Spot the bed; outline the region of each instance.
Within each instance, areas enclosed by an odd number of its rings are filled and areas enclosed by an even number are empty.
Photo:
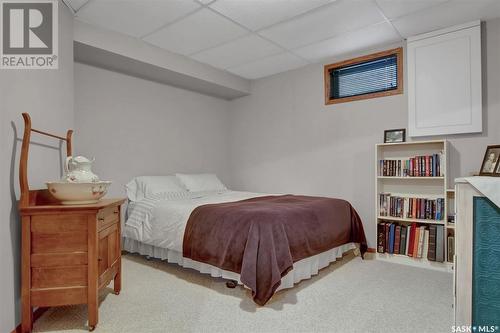
[[[126,251],[160,259],[218,277],[236,281],[251,289],[253,300],[260,305],[264,305],[276,291],[291,287],[300,280],[309,278],[348,251],[358,248],[362,254],[368,249],[361,221],[353,207],[345,200],[289,195],[275,195],[228,190],[214,174],[190,175],[178,174],[174,176],[136,177],[127,185],[128,204],[126,221],[123,230],[123,247]]]

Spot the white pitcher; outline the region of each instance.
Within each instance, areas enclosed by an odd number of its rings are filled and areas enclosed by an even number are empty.
[[[65,165],[65,174],[62,180],[66,182],[81,183],[89,183],[98,182],[99,180],[98,176],[91,171],[91,167],[94,159],[90,160],[83,156],[78,156],[74,157],[70,156],[66,158]]]

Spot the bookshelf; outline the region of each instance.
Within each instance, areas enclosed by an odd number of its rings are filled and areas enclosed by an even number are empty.
[[[415,223],[420,227],[430,228],[434,225],[443,228],[443,234],[444,262],[435,261],[427,259],[427,253],[422,253],[422,258],[416,258],[401,254],[378,253],[378,244],[377,245],[376,259],[417,267],[451,272],[453,268],[453,258],[448,259],[448,235],[455,235],[454,223],[448,223],[448,213],[454,214],[454,191],[448,188],[448,147],[449,143],[445,140],[431,140],[429,141],[416,141],[401,143],[382,143],[375,146],[376,153],[375,160],[375,206],[376,234],[378,243],[378,227],[379,223],[393,223],[407,228]],[[388,196],[390,200],[395,198],[403,198],[399,203],[400,210],[396,212],[388,212],[385,204],[381,203],[381,192]],[[416,172],[415,163],[419,164],[419,160],[413,160],[411,166],[408,160],[420,156],[434,156],[427,165],[426,169],[433,169],[427,173]],[[408,198],[415,198],[420,203],[425,202],[425,207],[430,207],[427,216],[410,216],[415,202]],[[383,165],[380,160],[390,160],[392,164],[386,164],[386,173]],[[433,165],[433,160],[439,160],[439,168],[436,161]],[[392,202],[389,207],[398,206]],[[398,160],[404,161],[398,166]],[[400,215],[395,217],[389,215]]]

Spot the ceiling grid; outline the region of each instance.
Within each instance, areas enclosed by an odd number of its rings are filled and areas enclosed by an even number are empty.
[[[135,37],[161,48],[249,79],[256,79],[321,61],[400,42],[407,37],[452,25],[479,19],[486,19],[500,16],[500,1],[494,0],[167,0],[63,0],[73,8],[77,20]]]

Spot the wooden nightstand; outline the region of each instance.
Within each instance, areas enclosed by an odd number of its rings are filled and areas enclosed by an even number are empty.
[[[118,295],[121,289],[121,255],[120,208],[125,199],[103,199],[98,203],[90,205],[37,205],[20,208],[22,223],[22,327],[24,332],[30,332],[32,327],[32,307],[46,307],[77,304],[88,304],[88,312],[89,330],[93,330],[98,322],[98,292],[114,279],[114,292]]]
[[[66,142],[67,156],[72,156],[72,130],[67,131],[66,138],[31,128],[31,118],[27,113],[23,113],[25,126],[21,151],[19,171],[20,191],[19,210],[22,226],[22,279],[21,283],[22,313],[22,332],[31,332],[33,324],[33,308],[80,304],[88,304],[88,314],[89,330],[93,331],[98,321],[98,292],[114,279],[114,291],[117,296],[121,289],[121,206],[126,199],[103,199],[94,204],[82,205],[61,205],[46,189],[30,190],[28,183],[27,166],[31,131]]]

